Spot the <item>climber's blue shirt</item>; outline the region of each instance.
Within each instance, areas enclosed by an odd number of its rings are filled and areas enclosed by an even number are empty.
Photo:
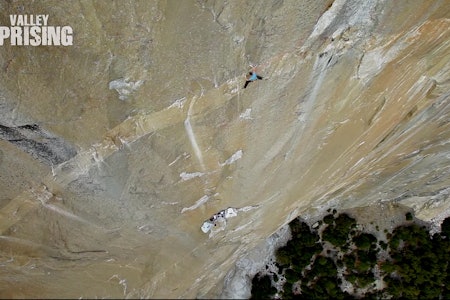
[[[257,75],[254,71],[249,79],[250,81],[254,81],[257,80]]]

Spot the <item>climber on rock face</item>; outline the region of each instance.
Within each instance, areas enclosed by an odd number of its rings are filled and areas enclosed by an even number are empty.
[[[246,81],[243,88],[245,89],[250,82],[258,80],[262,80],[263,78],[256,73],[255,68],[252,68],[252,72],[251,70],[246,76]]]

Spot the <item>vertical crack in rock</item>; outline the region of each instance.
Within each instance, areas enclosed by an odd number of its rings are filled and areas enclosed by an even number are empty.
[[[188,111],[186,120],[184,122],[185,127],[188,137],[193,149],[202,169],[202,172],[206,170],[203,158],[202,152],[199,146],[194,132],[190,121],[192,113],[192,109],[196,99],[194,96],[189,106],[189,110]]]

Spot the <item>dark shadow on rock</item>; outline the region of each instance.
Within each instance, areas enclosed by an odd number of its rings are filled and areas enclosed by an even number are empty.
[[[11,127],[0,125],[0,139],[8,141],[15,145],[22,150],[28,153],[46,165],[57,165],[68,160],[77,154],[75,147],[63,139],[43,130],[38,124],[30,124],[16,127]]]

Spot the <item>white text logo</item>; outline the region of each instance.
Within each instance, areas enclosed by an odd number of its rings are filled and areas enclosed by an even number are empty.
[[[69,46],[73,45],[73,30],[71,26],[48,26],[48,21],[49,15],[10,15],[10,20],[11,26],[0,26],[0,46],[3,46],[9,38],[10,45],[15,46],[62,46]]]

